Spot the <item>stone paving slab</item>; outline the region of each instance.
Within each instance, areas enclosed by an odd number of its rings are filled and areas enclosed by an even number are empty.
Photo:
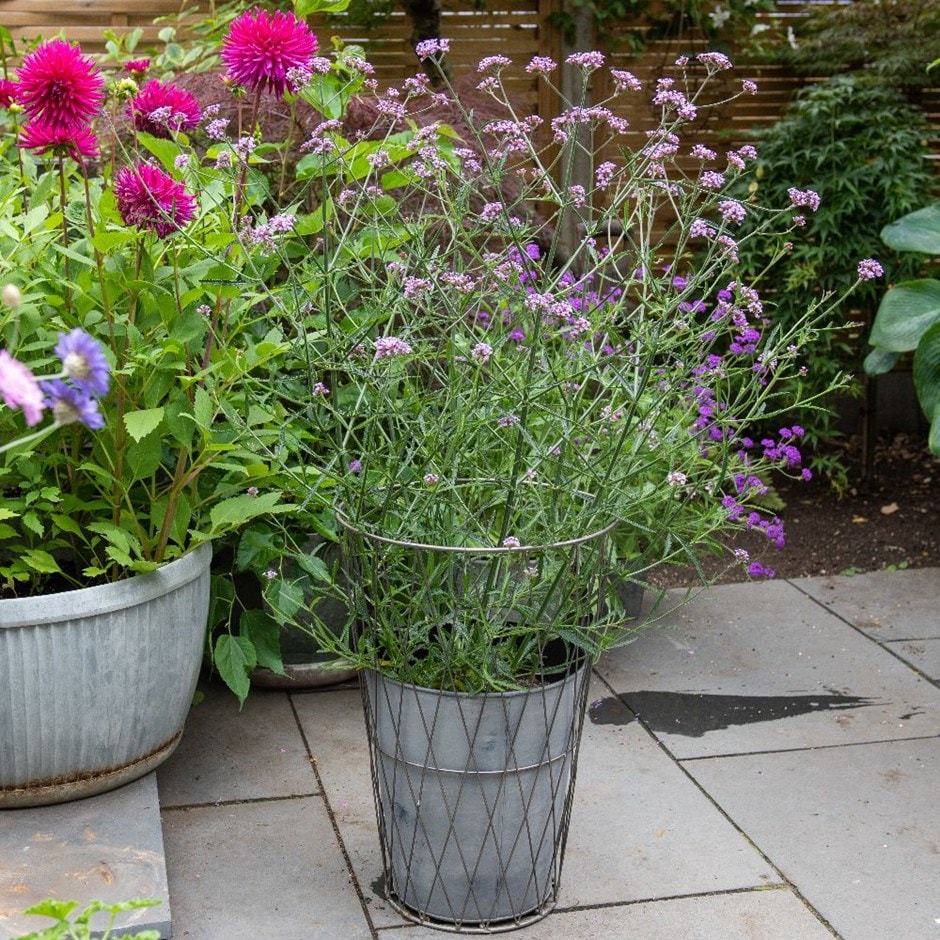
[[[313,797],[165,810],[163,816],[174,924],[173,940],[347,940],[368,940],[372,936],[321,797]]]
[[[781,880],[639,725],[628,723],[629,715],[622,707],[622,726],[585,726],[572,821],[563,873],[560,904],[566,907],[602,904],[768,885]],[[358,879],[368,897],[377,927],[402,923],[400,916],[387,906],[381,894],[381,862],[359,693],[345,691],[293,698]],[[592,694],[603,694],[604,688],[595,679]]]
[[[50,926],[51,920],[21,913],[27,908],[47,898],[79,901],[79,912],[93,899],[115,904],[134,898],[160,898],[161,905],[122,913],[115,922],[122,928],[157,929],[162,937],[169,937],[171,920],[156,779],[154,773],[107,793],[58,805],[0,811],[0,940],[16,937]],[[104,916],[92,924],[104,930],[109,917]]]
[[[894,571],[881,571],[846,577],[794,579],[791,584],[813,597],[861,630],[878,640],[940,638],[940,567]]]
[[[667,615],[664,628],[652,630],[632,644],[605,655],[597,670],[677,758],[824,746],[940,735],[940,689],[786,581],[723,585]]]
[[[935,681],[940,683],[940,639],[917,640],[897,641],[885,643],[885,647]]]
[[[161,803],[164,807],[313,794],[317,791],[316,779],[311,770],[305,747],[286,694],[253,691],[240,712],[237,700],[222,683],[200,683],[203,699],[191,708],[183,738],[177,750],[158,770]]]
[[[572,911],[557,910],[538,923],[506,935],[521,940],[664,940],[832,940],[832,935],[788,889],[775,889],[666,900]],[[438,940],[445,934],[427,928],[411,927],[401,930],[379,931],[381,940]]]
[[[841,747],[811,751],[752,755],[689,761],[683,765],[845,940],[926,940],[940,936],[940,814],[937,801],[940,740],[930,739]]]

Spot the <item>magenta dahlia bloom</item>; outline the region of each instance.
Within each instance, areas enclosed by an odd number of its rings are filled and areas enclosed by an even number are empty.
[[[158,167],[148,163],[141,163],[133,167],[125,167],[117,173],[114,188],[120,214],[125,224],[154,231],[161,239],[182,228],[196,215],[196,198],[185,190],[184,185]]]
[[[140,76],[146,73],[150,67],[152,61],[148,58],[143,58],[126,61],[123,66],[124,70],[133,76]]]
[[[80,163],[86,158],[97,159],[99,152],[96,134],[88,127],[78,127],[71,129],[59,127],[40,121],[30,123],[23,127],[18,142],[19,147],[36,151],[38,153],[50,153],[67,156]]]
[[[0,78],[0,107],[5,108],[9,108],[11,104],[16,103],[16,95],[18,87],[18,83],[9,79]]]
[[[280,11],[272,12],[256,8],[244,12],[233,21],[222,45],[221,58],[228,71],[228,77],[238,84],[252,90],[269,90],[282,98],[288,85],[287,73],[293,69],[311,71],[311,61],[318,48],[317,40],[306,24],[292,13]]]
[[[17,71],[19,82],[16,98],[33,122],[41,122],[58,130],[73,130],[87,125],[100,109],[104,96],[104,81],[91,58],[83,55],[80,49],[63,40],[52,40],[41,44],[25,57]]]
[[[162,138],[171,137],[171,131],[187,132],[196,127],[201,119],[201,109],[196,98],[184,89],[171,83],[164,83],[157,80],[148,80],[128,105],[128,115],[137,129]]]

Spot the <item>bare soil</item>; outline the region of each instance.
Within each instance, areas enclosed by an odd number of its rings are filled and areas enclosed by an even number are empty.
[[[778,551],[760,536],[736,538],[733,545],[747,549],[752,557],[775,569],[777,579],[860,573],[879,570],[940,566],[940,515],[937,508],[940,495],[940,458],[932,456],[921,439],[904,434],[878,441],[872,472],[865,477],[858,442],[853,440],[844,447],[851,485],[840,497],[826,480],[816,479],[805,483],[785,480],[776,489],[785,505],[778,513],[786,525],[786,546]],[[688,569],[674,568],[653,571],[650,581],[657,586],[670,587],[693,583],[696,575]],[[721,582],[747,580],[741,566],[724,569],[726,565],[709,559],[704,566],[707,573]]]

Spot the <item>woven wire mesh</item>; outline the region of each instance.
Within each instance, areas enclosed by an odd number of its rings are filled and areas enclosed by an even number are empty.
[[[406,917],[445,930],[490,934],[523,926],[549,913],[556,901],[569,822],[592,657],[578,639],[590,637],[590,625],[606,618],[605,585],[609,586],[609,529],[579,540],[517,552],[414,546],[376,538],[347,525],[345,553],[355,594],[360,648],[368,651],[371,668],[363,671],[362,686],[387,897]]]

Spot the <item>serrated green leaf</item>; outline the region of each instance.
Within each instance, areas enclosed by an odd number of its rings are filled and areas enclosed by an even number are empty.
[[[29,549],[23,553],[22,557],[26,564],[33,570],[40,573],[56,574],[61,573],[61,569],[53,556],[49,553],[43,550],[35,549]]]
[[[278,505],[281,499],[281,492],[274,491],[254,496],[243,494],[224,500],[214,506],[210,512],[211,535],[216,536],[224,532],[235,529],[252,519],[273,511],[285,511],[291,507],[284,505]]]
[[[124,425],[129,435],[138,443],[158,428],[164,416],[164,407],[160,407],[125,413],[124,418]]]
[[[277,622],[282,624],[290,621],[305,602],[303,587],[298,583],[282,577],[278,577],[268,582],[264,590],[264,596],[274,618]]]
[[[12,510],[6,508],[0,507],[0,520],[2,520],[19,517],[19,513]]]
[[[249,673],[257,664],[257,655],[253,644],[245,637],[235,636],[225,633],[217,638],[213,651],[213,662],[223,680],[237,697],[242,704],[250,691]]]
[[[159,160],[167,171],[173,173],[175,169],[175,160],[182,152],[180,146],[169,138],[159,138],[139,130],[136,135],[136,140]]]
[[[239,628],[241,635],[247,637],[255,648],[258,664],[267,668],[279,675],[286,675],[283,664],[280,649],[280,626],[270,615],[260,610],[244,610],[239,621]]]
[[[328,569],[322,559],[315,555],[301,553],[296,556],[296,560],[299,567],[316,580],[327,584],[332,583],[332,578]]]
[[[44,534],[44,527],[41,521],[35,512],[29,511],[23,515],[22,520],[23,525],[31,531],[40,536]]]
[[[214,412],[214,408],[212,399],[208,392],[200,386],[196,390],[194,396],[194,416],[197,426],[206,431],[210,428]]]
[[[241,534],[236,554],[236,566],[238,570],[244,571],[256,565],[260,567],[267,567],[268,563],[280,554],[280,550],[275,543],[274,534],[259,527],[248,527]]]

